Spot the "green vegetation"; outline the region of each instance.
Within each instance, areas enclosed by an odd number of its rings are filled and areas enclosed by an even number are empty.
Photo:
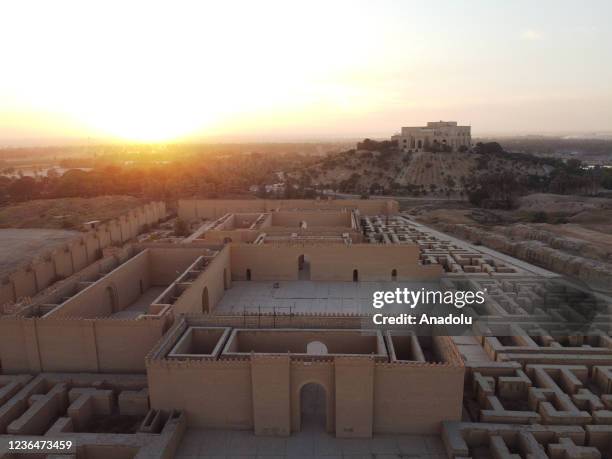
[[[568,214],[557,212],[533,211],[534,212],[529,212],[522,216],[521,221],[532,223],[540,223],[559,224],[568,223]]]
[[[549,157],[523,152],[508,152],[496,141],[477,143],[471,151],[451,152],[447,151],[407,153],[400,151],[396,142],[366,139],[355,149],[347,149],[339,144],[325,144],[332,152],[324,155],[319,144],[230,145],[108,146],[0,150],[0,157],[5,175],[0,177],[0,206],[41,199],[119,195],[130,196],[144,200],[173,200],[195,196],[208,198],[227,197],[244,197],[249,194],[267,198],[314,198],[328,189],[344,193],[362,195],[432,196],[451,198],[467,197],[478,206],[509,208],[513,207],[518,196],[533,192],[594,195],[604,190],[612,190],[612,168],[588,167],[573,156],[567,158]],[[32,157],[36,157],[35,176],[13,175],[23,165],[32,164]],[[598,154],[611,147],[612,143],[584,142]],[[51,172],[41,176],[42,169],[58,164],[70,170],[63,174]]]
[[[188,236],[190,232],[187,223],[183,220],[179,218],[177,218],[174,223],[174,232],[175,236],[180,237],[184,237]]]

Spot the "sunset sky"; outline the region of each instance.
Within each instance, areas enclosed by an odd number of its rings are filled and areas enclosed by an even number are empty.
[[[187,139],[276,140],[389,136],[402,125],[420,125],[429,120],[450,119],[473,126],[474,135],[496,134],[612,131],[612,1],[368,1],[148,1],[16,1],[0,2],[0,145],[88,138],[139,141],[171,141]]]

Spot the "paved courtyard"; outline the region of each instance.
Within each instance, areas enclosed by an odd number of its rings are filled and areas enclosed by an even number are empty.
[[[355,459],[359,458],[378,459],[408,458],[439,459],[446,458],[442,441],[438,436],[417,436],[413,435],[377,436],[371,439],[338,439],[317,429],[305,429],[287,438],[267,437],[256,437],[252,432],[240,431],[187,430],[177,452],[176,459],[215,458],[295,458],[308,459],[312,458],[331,459],[348,458]]]
[[[149,307],[153,302],[165,289],[165,287],[156,286],[152,286],[136,299],[136,300],[123,310],[112,314],[111,317],[115,319],[136,319],[138,316],[147,312]]]
[[[410,282],[336,282],[302,281],[284,281],[278,282],[278,288],[274,288],[275,282],[233,281],[231,289],[227,290],[221,301],[215,308],[215,313],[226,314],[240,314],[244,312],[289,313],[337,313],[372,314],[372,304],[373,292],[394,290],[398,287],[417,290],[423,287],[434,290],[438,283]]]

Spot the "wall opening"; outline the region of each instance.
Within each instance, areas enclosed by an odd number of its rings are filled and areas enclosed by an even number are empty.
[[[140,293],[141,295],[144,294],[144,286],[142,278],[140,281],[139,279],[139,283]]]
[[[310,261],[308,256],[303,254],[298,257],[298,280],[310,280],[311,276],[310,271]]]
[[[393,269],[391,273],[391,275],[392,281],[396,281],[397,279],[397,270],[395,269]]]
[[[232,242],[232,238],[230,237],[225,237],[223,241],[225,245],[226,244],[230,243]]]
[[[325,431],[327,422],[326,392],[323,386],[317,383],[309,383],[302,386],[300,393],[300,401],[301,431]]]
[[[203,314],[207,314],[210,312],[209,307],[209,294],[208,289],[209,288],[205,287],[202,293],[202,312]]]
[[[324,355],[328,354],[328,350],[327,346],[323,343],[319,341],[312,341],[307,344],[306,348],[306,352],[307,354],[316,355]]]
[[[119,312],[118,299],[118,297],[116,289],[114,285],[110,285],[106,287],[106,293],[110,307],[111,313],[114,313]]]
[[[251,271],[252,270],[248,269],[246,271],[246,279],[247,281],[251,281]]]
[[[228,288],[227,270],[227,269],[224,268],[223,273],[223,282],[224,290],[227,290]]]
[[[353,271],[353,282],[358,282],[359,280],[359,276],[358,271],[359,270],[355,269]]]

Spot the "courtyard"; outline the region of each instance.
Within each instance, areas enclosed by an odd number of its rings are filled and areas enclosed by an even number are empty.
[[[364,458],[391,459],[400,458],[439,459],[446,458],[443,443],[439,436],[399,435],[375,435],[370,439],[342,439],[326,433],[315,424],[308,425],[305,421],[301,432],[293,434],[288,438],[255,436],[251,431],[207,430],[189,429],[185,434],[176,454],[176,459],[217,458],[271,458],[332,459],[349,458],[353,459]]]
[[[234,281],[214,310],[215,314],[272,313],[282,314],[299,313],[324,314],[350,314],[367,315],[373,312],[372,304],[373,292],[378,291],[389,291],[397,288],[415,290],[423,288],[436,289],[439,285],[435,282],[377,282],[373,281],[351,282],[297,281],[282,281],[278,282],[264,281]]]

